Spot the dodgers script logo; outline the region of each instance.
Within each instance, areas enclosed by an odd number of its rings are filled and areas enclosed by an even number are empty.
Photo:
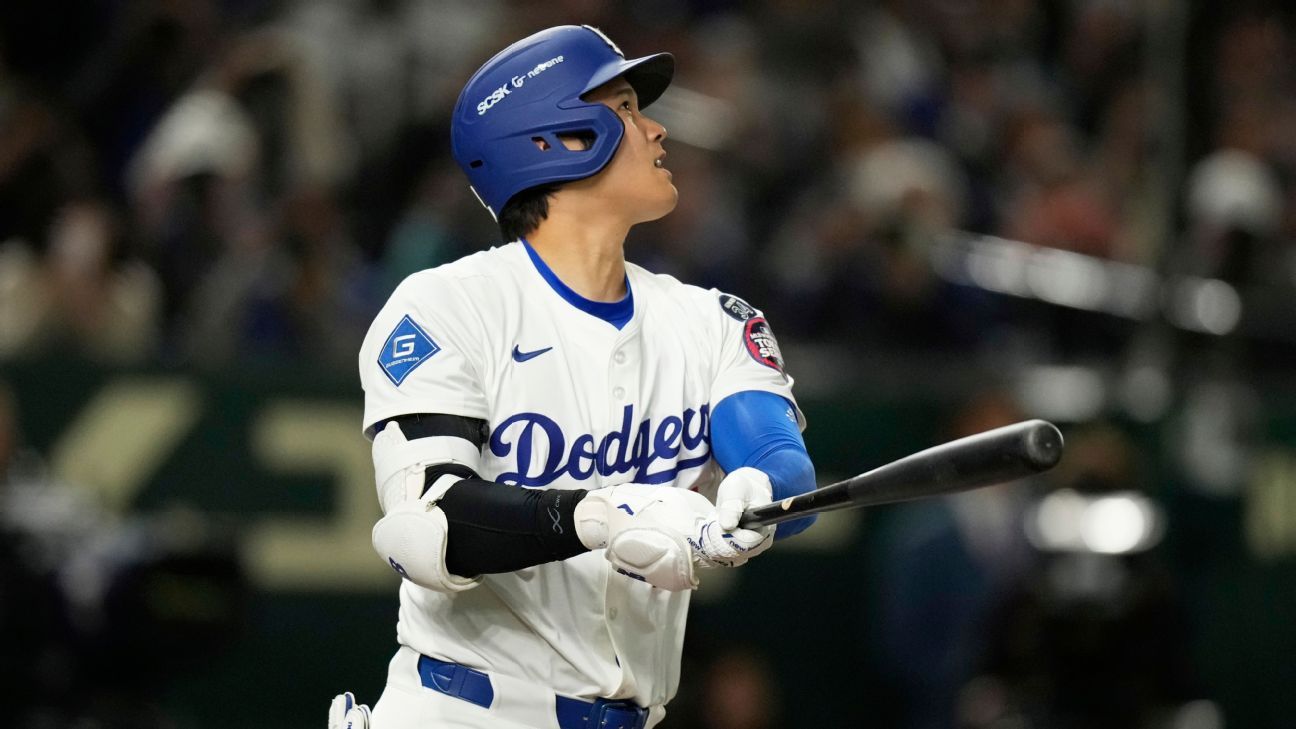
[[[655,424],[651,418],[646,418],[633,427],[633,405],[624,406],[621,428],[596,440],[593,434],[579,434],[569,442],[561,427],[552,419],[540,413],[522,412],[505,419],[491,434],[489,446],[492,454],[502,459],[512,456],[517,470],[501,472],[495,479],[501,482],[531,487],[546,486],[564,475],[576,480],[585,480],[595,473],[605,476],[633,471],[632,483],[657,484],[670,482],[682,471],[703,465],[710,458],[709,433],[709,406],[704,404],[697,409],[685,409],[681,416],[667,416]],[[546,452],[543,464],[533,466],[533,453]]]

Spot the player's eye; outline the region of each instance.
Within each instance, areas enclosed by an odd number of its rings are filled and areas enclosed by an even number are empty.
[[[623,101],[620,107],[623,111],[631,112],[633,111],[630,100],[625,100],[627,101]]]

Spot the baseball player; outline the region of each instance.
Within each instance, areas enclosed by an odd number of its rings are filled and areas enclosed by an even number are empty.
[[[376,482],[384,514],[373,530],[374,549],[401,577],[397,649],[384,690],[371,715],[348,694],[338,696],[330,710],[331,726],[583,729],[643,729],[659,723],[677,687],[687,607],[701,568],[737,567],[810,524],[810,519],[752,531],[736,525],[744,509],[814,489],[814,471],[799,431],[805,426],[775,339],[761,312],[734,295],[693,287],[625,262],[622,245],[631,226],[662,217],[675,207],[678,194],[664,163],[666,130],[643,112],[670,84],[675,60],[665,53],[629,60],[603,33],[585,25],[543,30],[500,51],[472,76],[458,99],[452,122],[452,152],[509,243],[411,276],[401,283],[372,324],[358,358],[365,398],[364,433],[372,440]]]

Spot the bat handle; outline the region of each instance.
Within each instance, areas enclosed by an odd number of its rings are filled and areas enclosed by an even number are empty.
[[[850,507],[850,495],[843,489],[834,490],[824,487],[765,505],[749,508],[740,516],[739,523],[740,528],[752,529],[772,525],[823,512]]]
[[[741,515],[738,523],[738,527],[744,529],[756,529],[768,525],[758,513],[758,508],[747,508]]]
[[[773,524],[778,523],[771,518],[759,513],[757,509],[747,509],[741,516],[738,524],[739,528],[748,529],[756,529]]]

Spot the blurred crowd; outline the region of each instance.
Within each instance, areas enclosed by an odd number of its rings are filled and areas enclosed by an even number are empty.
[[[7,660],[0,661],[0,684],[4,685],[8,725],[26,729],[143,727],[176,728],[177,720],[163,705],[163,689],[181,677],[199,673],[221,656],[245,629],[249,587],[232,530],[191,510],[123,514],[114,512],[83,489],[54,475],[48,463],[27,444],[13,392],[0,380],[0,632]]]
[[[672,133],[671,163],[682,198],[675,214],[633,231],[628,256],[652,269],[739,293],[765,307],[785,339],[958,352],[1002,345],[1005,327],[1028,328],[1039,348],[1065,349],[1055,338],[1083,336],[1047,317],[1008,316],[997,297],[937,278],[930,261],[934,244],[951,231],[993,235],[1107,259],[1285,291],[1296,281],[1296,143],[1291,12],[1247,3],[1171,3],[980,1],[667,0],[663,2],[452,0],[201,0],[67,3],[21,0],[0,6],[0,359],[68,350],[108,362],[218,367],[229,362],[284,359],[347,371],[369,319],[403,275],[500,241],[448,154],[449,112],[466,77],[497,48],[537,29],[565,21],[598,24],[631,55],[666,49],[678,56],[677,82],[655,111]]]

